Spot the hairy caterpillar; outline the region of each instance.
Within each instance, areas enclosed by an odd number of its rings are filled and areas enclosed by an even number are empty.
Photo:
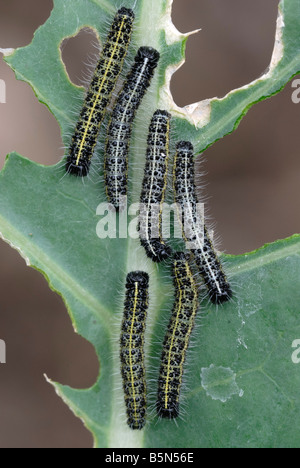
[[[126,285],[126,294],[124,306],[124,314],[121,329],[120,348],[121,373],[123,381],[124,396],[127,413],[127,423],[131,429],[142,429],[146,422],[146,387],[144,361],[144,339],[145,327],[148,305],[148,293],[149,277],[147,273],[140,271],[135,271],[127,274]]]
[[[175,300],[171,316],[163,344],[163,348],[158,383],[158,387],[156,407],[158,415],[162,417],[171,419],[176,418],[179,414],[179,403],[182,380],[187,349],[189,345],[191,333],[194,326],[195,317],[199,306],[198,297],[198,289],[185,254],[182,251],[174,254],[173,269],[173,281],[175,292]]]
[[[173,170],[173,182],[175,198],[177,205],[181,210],[180,216],[182,217],[182,231],[184,239],[189,242],[193,243],[193,248],[191,252],[201,275],[208,290],[210,299],[213,303],[218,304],[225,302],[232,297],[232,291],[220,261],[216,253],[203,220],[197,219],[197,206],[198,202],[194,180],[194,159],[193,146],[190,142],[182,141],[177,144]],[[187,233],[189,228],[191,233]]]
[[[165,242],[162,237],[162,211],[167,183],[169,156],[170,134],[170,123],[171,115],[167,112],[163,110],[157,110],[153,116],[149,128],[147,144],[146,162],[145,167],[140,200],[140,206],[139,229],[141,243],[145,249],[147,256],[155,262],[160,262],[171,256],[171,249]]]
[[[134,63],[119,94],[111,116],[108,128],[105,150],[104,173],[107,197],[109,202],[118,210],[120,203],[120,197],[126,197],[127,191],[128,152],[132,126],[133,121],[137,110],[149,86],[160,56],[159,52],[150,47],[140,47],[136,55]]]
[[[116,14],[110,29],[99,60],[90,83],[78,121],[75,128],[66,162],[66,172],[78,176],[85,176],[88,174],[91,161],[96,144],[101,124],[105,115],[106,109],[109,103],[118,78],[121,71],[131,38],[134,18],[133,10],[122,7]]]

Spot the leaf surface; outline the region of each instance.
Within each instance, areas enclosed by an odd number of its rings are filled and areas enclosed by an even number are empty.
[[[154,410],[158,364],[165,327],[172,307],[172,283],[169,264],[158,267],[147,260],[137,239],[99,239],[96,230],[101,217],[96,207],[105,200],[102,179],[96,177],[98,161],[93,162],[92,176],[84,181],[65,175],[61,164],[50,167],[40,166],[14,153],[9,156],[0,176],[0,230],[3,237],[26,258],[28,264],[42,272],[49,282],[50,287],[63,297],[77,332],[93,344],[100,361],[100,374],[92,388],[80,390],[54,383],[57,392],[94,435],[95,447],[222,447],[295,446],[300,444],[299,431],[294,430],[300,411],[298,392],[300,377],[297,365],[292,360],[293,342],[300,337],[299,315],[300,309],[300,235],[265,246],[250,254],[224,257],[235,293],[233,302],[218,308],[203,300],[187,361],[186,384],[183,392],[182,417],[177,423],[156,419]],[[169,91],[170,77],[182,62],[187,35],[180,34],[170,22],[172,0],[140,0],[135,7],[137,21],[130,58],[138,46],[147,44],[159,49],[162,57],[159,70],[137,116],[131,148],[131,202],[139,201],[147,127],[153,111],[160,106],[172,111],[176,135],[183,139],[191,139],[198,153],[234,129],[241,118],[252,104],[279,91],[293,75],[300,71],[300,0],[280,1],[275,50],[269,72],[248,86],[233,91],[222,99],[214,99],[179,110],[172,100]],[[66,147],[69,141],[67,136],[74,125],[73,110],[83,98],[84,90],[71,84],[61,59],[60,46],[64,38],[76,35],[81,28],[88,26],[95,30],[101,42],[116,8],[115,2],[96,0],[55,0],[50,18],[37,31],[31,44],[16,51],[6,59],[19,78],[30,84],[41,102],[48,106],[60,125]],[[135,269],[147,270],[150,275],[150,315],[147,327],[146,348],[150,403],[149,421],[144,431],[135,432],[127,428],[121,388],[118,358],[118,336],[121,318],[125,275]],[[123,0],[122,5],[130,7],[135,2]],[[101,147],[97,156],[101,162]]]

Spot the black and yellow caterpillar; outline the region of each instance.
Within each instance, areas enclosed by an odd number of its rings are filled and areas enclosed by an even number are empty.
[[[142,429],[146,422],[146,387],[144,357],[144,338],[149,298],[148,293],[149,277],[147,273],[140,271],[135,271],[127,274],[126,285],[126,294],[125,298],[123,319],[121,327],[120,346],[121,376],[122,374],[124,395],[127,415],[127,423],[131,429]]]
[[[132,10],[122,7],[116,14],[105,42],[103,48],[100,58],[96,67],[89,87],[87,91],[83,106],[73,135],[66,163],[66,171],[71,174],[78,176],[86,176],[89,171],[91,161],[97,141],[101,124],[103,120],[114,89],[118,78],[123,66],[124,60],[127,53],[131,38],[133,28],[134,14]]]

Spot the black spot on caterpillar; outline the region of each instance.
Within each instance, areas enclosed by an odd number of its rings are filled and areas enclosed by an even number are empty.
[[[132,124],[137,110],[149,86],[160,56],[159,52],[150,47],[140,47],[135,58],[135,61],[127,77],[123,87],[119,94],[111,116],[108,128],[105,152],[104,171],[107,199],[118,210],[120,203],[120,196],[125,197],[127,193],[128,153],[130,139],[132,128]]]
[[[122,7],[116,14],[110,29],[99,60],[94,72],[90,85],[86,94],[85,100],[74,132],[66,162],[66,172],[78,176],[85,176],[88,174],[91,160],[96,144],[101,124],[105,115],[106,109],[109,103],[119,75],[121,71],[131,38],[134,18],[133,10]]]
[[[225,302],[232,297],[232,290],[225,274],[221,263],[216,253],[203,220],[201,220],[201,227],[199,230],[199,219],[197,219],[197,206],[198,202],[194,178],[194,157],[193,146],[190,142],[182,141],[177,144],[173,170],[173,181],[175,200],[181,211],[180,215],[182,224],[182,231],[184,239],[189,242],[193,243],[193,248],[191,252],[201,275],[208,290],[210,299],[213,303],[218,304]],[[186,233],[189,228],[192,234]]]
[[[162,417],[171,419],[176,418],[179,414],[179,403],[182,380],[187,349],[189,345],[191,334],[194,326],[195,318],[199,306],[198,297],[198,289],[185,254],[183,252],[179,252],[174,255],[173,268],[173,281],[175,292],[175,299],[173,309],[164,340],[158,383],[158,389],[156,407],[158,415]]]
[[[147,273],[139,271],[128,273],[126,281],[126,294],[124,306],[124,314],[121,328],[120,347],[121,373],[123,381],[124,396],[127,414],[127,423],[131,429],[142,429],[146,422],[146,387],[144,361],[144,339],[145,327],[148,305],[148,293],[149,277]]]
[[[155,262],[160,262],[171,256],[171,249],[162,238],[162,211],[167,184],[169,155],[170,133],[170,123],[171,115],[167,112],[163,110],[157,110],[154,114],[150,123],[147,144],[146,162],[145,167],[140,200],[140,206],[139,229],[141,243],[145,249],[147,256]]]

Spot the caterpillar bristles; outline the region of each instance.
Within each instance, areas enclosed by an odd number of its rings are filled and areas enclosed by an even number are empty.
[[[134,430],[140,430],[145,426],[146,420],[146,385],[144,359],[144,337],[147,313],[149,302],[149,275],[145,272],[139,271],[135,271],[128,274],[126,280],[126,295],[124,305],[124,314],[121,327],[120,346],[121,373],[123,381],[124,396],[127,414],[127,423],[130,428]]]
[[[181,389],[184,370],[184,365],[192,331],[194,326],[195,318],[199,307],[198,292],[198,288],[184,252],[178,252],[174,254],[172,275],[173,273],[173,284],[175,292],[175,299],[171,316],[167,329],[163,344],[158,382],[156,409],[159,416],[163,418],[172,419],[177,418],[179,414],[180,393]]]
[[[87,175],[89,171],[91,159],[93,155],[101,125],[114,88],[122,68],[131,38],[134,16],[133,10],[122,7],[118,11],[113,21],[89,87],[87,91],[84,103],[77,123],[75,129],[66,162],[66,169],[67,173],[83,177]]]
[[[146,159],[140,202],[139,230],[140,240],[142,245],[145,249],[147,256],[153,261],[158,263],[168,258],[171,254],[171,249],[163,238],[162,233],[162,213],[168,179],[169,154],[170,138],[170,124],[171,116],[166,110],[157,110],[152,117],[148,133]]]
[[[107,199],[116,209],[120,209],[120,197],[127,197],[128,158],[128,154],[133,121],[137,110],[149,86],[159,59],[160,53],[153,48],[144,46],[139,48],[133,65],[126,79],[113,109],[107,131],[107,137],[105,150],[104,171]]]
[[[229,300],[232,296],[232,290],[222,266],[220,259],[215,251],[206,226],[198,211],[199,206],[196,191],[194,177],[194,157],[193,146],[190,142],[182,141],[177,144],[174,160],[173,173],[173,183],[175,200],[179,208],[179,215],[182,228],[183,239],[188,243],[188,247],[191,251],[194,260],[205,284],[207,288],[211,302],[215,304],[221,304]]]

